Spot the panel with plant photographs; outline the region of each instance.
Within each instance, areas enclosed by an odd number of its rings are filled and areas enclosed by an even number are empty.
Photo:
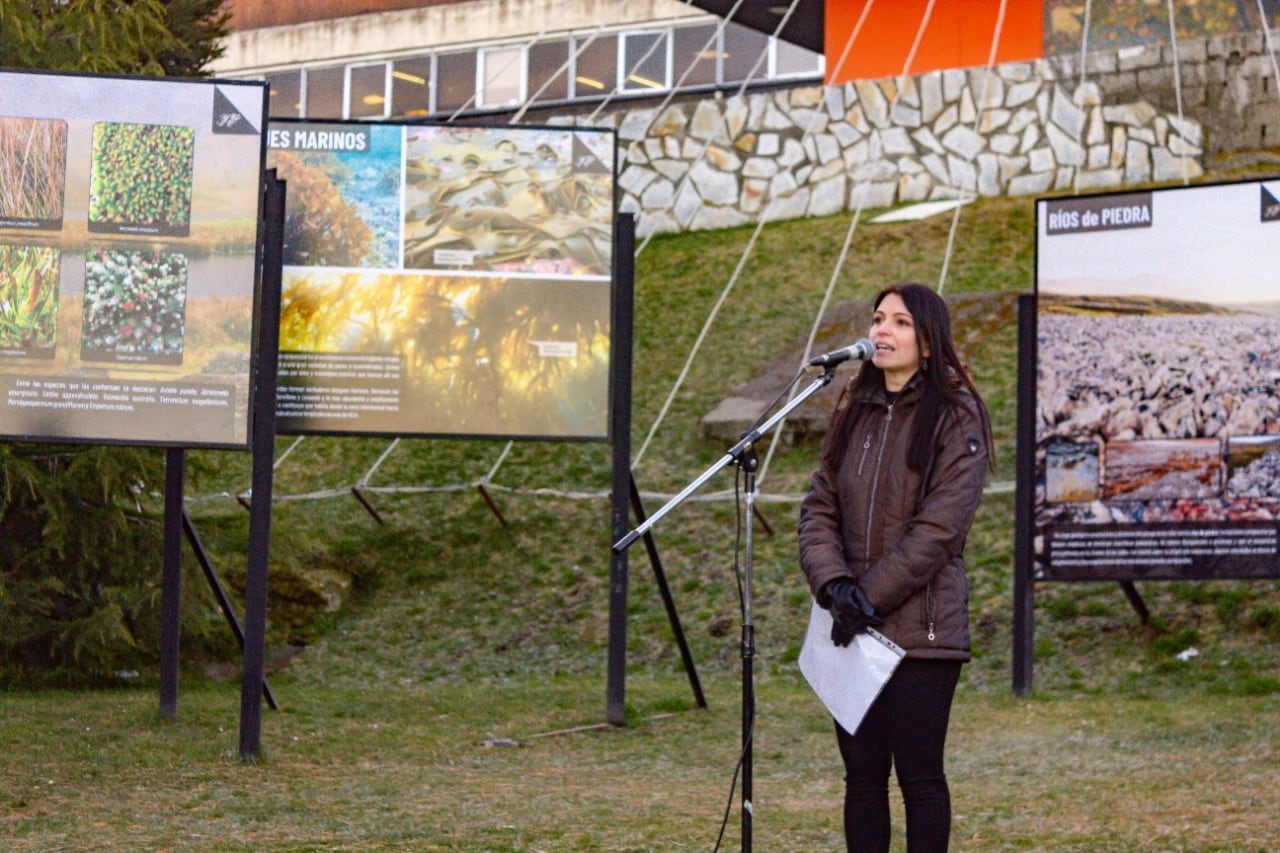
[[[0,244],[0,356],[19,357],[53,358],[57,334],[59,290],[60,251],[54,247]]]
[[[97,233],[120,233],[165,236],[185,236],[189,233],[194,149],[194,132],[190,127],[99,122],[93,128],[93,148],[90,178],[89,231]]]
[[[102,248],[91,251],[86,259],[81,358],[87,361],[106,361],[130,363],[175,365],[182,363],[188,265],[187,256],[177,253],[121,250]]]
[[[267,90],[263,81],[217,81],[0,69],[0,440],[94,442],[244,449],[250,442],[254,414],[251,393],[256,358],[262,221]]]
[[[61,228],[64,212],[67,148],[67,122],[60,120],[0,116],[0,227],[55,230]]]

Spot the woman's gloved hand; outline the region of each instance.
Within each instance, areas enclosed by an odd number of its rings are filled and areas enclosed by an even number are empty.
[[[869,627],[878,627],[884,624],[883,619],[877,616],[872,605],[853,580],[849,578],[836,578],[825,585],[823,592],[833,619],[831,638],[833,643],[838,646],[848,646],[855,635],[864,631]]]

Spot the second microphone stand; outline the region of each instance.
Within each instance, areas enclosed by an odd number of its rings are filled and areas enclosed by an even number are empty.
[[[801,404],[833,379],[836,364],[825,366],[822,374],[767,419],[751,429],[716,462],[661,507],[611,547],[614,552],[621,553],[651,529],[661,518],[685,500],[720,470],[731,464],[737,465],[744,473],[746,516],[743,569],[742,602],[743,619],[741,652],[743,677],[742,692],[742,851],[751,851],[753,812],[752,800],[753,732],[755,713],[754,674],[755,641],[752,602],[753,560],[753,522],[756,493],[756,470],[759,462],[754,448],[758,441]]]

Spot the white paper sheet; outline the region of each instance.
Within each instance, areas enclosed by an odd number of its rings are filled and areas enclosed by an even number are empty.
[[[872,703],[892,674],[905,654],[905,650],[874,630],[858,633],[847,647],[836,646],[831,639],[832,615],[814,601],[808,631],[799,656],[799,666],[809,684],[836,721],[848,732],[854,733]]]

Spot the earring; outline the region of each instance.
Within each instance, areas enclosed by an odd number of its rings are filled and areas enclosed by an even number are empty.
[[[920,366],[921,372],[927,372],[928,368],[928,356],[921,357],[921,362]]]

